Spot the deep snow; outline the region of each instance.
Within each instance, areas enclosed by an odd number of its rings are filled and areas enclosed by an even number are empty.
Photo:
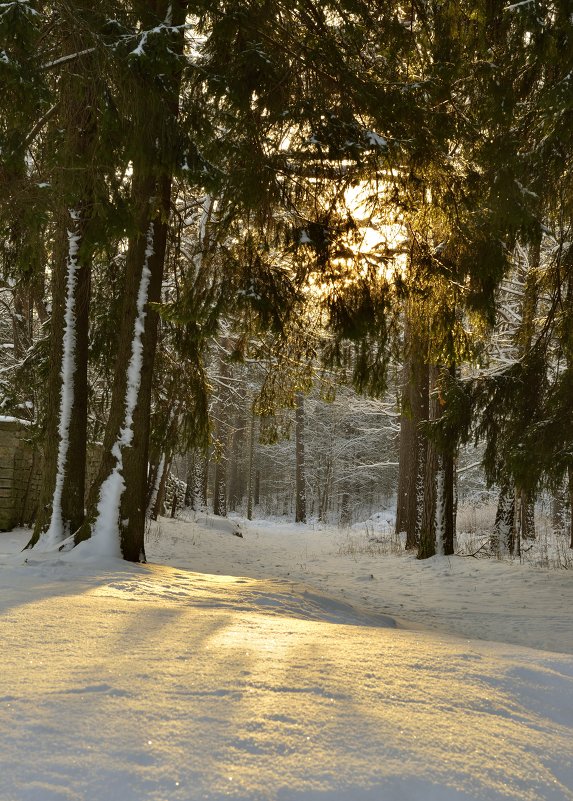
[[[364,554],[341,532],[267,523],[241,523],[243,539],[231,535],[234,525],[203,518],[200,522],[163,520],[151,530],[147,545],[151,565],[139,566],[88,555],[87,550],[55,555],[17,552],[29,533],[0,534],[0,626],[3,644],[0,677],[0,800],[5,801],[182,801],[236,799],[396,801],[523,800],[573,799],[573,574],[457,557],[418,562],[408,555],[383,557]]]

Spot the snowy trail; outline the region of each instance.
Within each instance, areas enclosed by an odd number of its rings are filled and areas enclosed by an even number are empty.
[[[41,559],[0,571],[3,605],[0,625],[3,647],[0,681],[0,800],[8,801],[157,801],[234,800],[319,801],[455,801],[459,799],[541,801],[573,800],[573,656],[395,628],[391,617],[367,615],[293,582],[198,574],[167,566],[130,567],[121,562],[80,562],[67,555],[55,560]]]
[[[250,576],[254,578],[282,577],[312,585],[320,591],[376,613],[387,613],[411,625],[476,639],[491,640],[547,650],[573,654],[573,570],[530,569],[525,565],[486,559],[437,557],[420,561],[411,553],[387,556],[361,552],[364,538],[359,532],[328,528],[315,529],[286,522],[242,521],[244,539],[239,539],[188,520],[163,519],[150,531],[148,553],[152,561],[178,565],[200,572]],[[209,526],[222,527],[226,521],[210,517]]]

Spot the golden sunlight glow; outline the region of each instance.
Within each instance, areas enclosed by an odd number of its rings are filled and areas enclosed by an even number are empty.
[[[487,643],[473,642],[469,653],[466,640],[386,627],[362,620],[352,626],[332,602],[289,582],[192,573],[185,569],[149,566],[49,586],[53,596],[35,598],[9,609],[10,626],[5,626],[3,678],[12,693],[4,707],[6,732],[24,731],[22,742],[29,742],[29,732],[49,732],[58,749],[35,748],[34,770],[44,776],[65,775],[77,769],[68,756],[77,754],[82,777],[95,775],[99,764],[119,765],[133,786],[163,786],[162,797],[276,797],[287,786],[302,797],[363,794],[394,798],[396,784],[426,778],[447,791],[472,786],[475,797],[502,797],[511,801],[540,801],[550,786],[562,798],[571,796],[556,783],[547,754],[559,765],[570,760],[569,731],[520,703],[512,678],[501,679],[497,652]],[[30,770],[29,760],[21,760],[23,787]],[[62,614],[63,600],[74,615]],[[26,753],[18,740],[13,753]]]
[[[134,787],[161,787],[161,797],[181,801],[192,798],[271,798],[287,792],[296,797],[396,798],[405,782],[436,789],[433,798],[466,796],[524,801],[572,797],[552,765],[570,765],[570,730],[547,715],[543,705],[523,704],[515,688],[520,664],[508,645],[503,654],[490,644],[419,631],[385,627],[383,618],[364,617],[347,605],[291,582],[192,573],[184,569],[149,565],[59,582],[45,582],[5,611],[3,677],[6,689],[1,710],[3,729],[10,732],[10,771],[18,771],[14,780],[36,797],[54,797],[49,777],[74,776],[80,790],[119,774]],[[532,652],[527,654],[526,685],[542,680],[549,669]],[[32,774],[29,759],[16,760],[32,741],[34,757]]]

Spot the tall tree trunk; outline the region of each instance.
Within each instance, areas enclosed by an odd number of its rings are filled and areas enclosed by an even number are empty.
[[[228,359],[228,354],[232,349],[232,343],[230,338],[226,336],[221,339],[222,352],[219,362],[219,393],[215,408],[215,429],[214,456],[215,466],[213,496],[213,514],[227,517],[227,497],[229,462],[229,450],[231,434],[231,427],[229,417],[231,415],[229,381],[231,374],[231,370]]]
[[[399,467],[396,531],[397,536],[405,533],[406,537],[405,549],[413,549],[418,546],[422,521],[421,516],[423,502],[427,439],[423,434],[420,427],[422,422],[428,418],[428,367],[425,354],[426,348],[419,336],[415,336],[409,318],[406,322],[404,365],[402,376],[402,389],[400,431]]]
[[[184,500],[184,506],[193,510],[196,508],[195,503],[195,452],[191,449],[186,455],[186,486]]]
[[[522,488],[520,503],[520,524],[521,540],[534,540],[536,536],[535,527],[535,504],[531,494]]]
[[[455,461],[454,453],[447,453],[443,455],[443,469],[444,473],[443,494],[444,505],[443,534],[443,551],[444,555],[453,555],[455,547],[456,520],[455,485],[456,480]]]
[[[510,553],[521,557],[521,533],[520,522],[521,518],[522,496],[521,491],[515,486],[514,493],[514,514],[512,534],[512,538],[510,541]]]
[[[518,335],[518,352],[520,357],[524,357],[530,351],[535,333],[535,317],[539,295],[538,276],[540,261],[540,251],[541,243],[540,239],[530,247],[527,273],[525,279],[525,285],[523,301],[521,311],[521,323]],[[532,490],[528,490],[522,487],[517,487],[516,509],[517,515],[514,528],[515,540],[520,555],[520,543],[525,539],[536,539],[534,514],[535,496]]]
[[[213,493],[213,513],[218,516],[227,517],[227,457],[221,453],[215,464],[214,486]]]
[[[235,419],[235,427],[232,433],[231,438],[229,473],[228,502],[228,507],[230,511],[235,512],[243,497],[243,475],[240,469],[240,457],[244,436],[246,423],[244,413],[240,410]]]
[[[429,437],[427,444],[426,466],[424,480],[424,499],[418,558],[426,558],[435,554],[450,554],[454,553],[455,527],[455,460],[453,443],[442,442],[439,446]],[[429,419],[433,422],[438,421],[442,415],[444,402],[442,398],[441,388],[450,370],[432,365],[430,373]]]
[[[105,433],[102,463],[90,502],[90,519],[77,532],[75,542],[91,537],[97,540],[96,550],[122,555],[128,561],[145,560],[144,540],[152,374],[157,340],[157,312],[152,304],[160,300],[166,250],[171,191],[172,154],[178,110],[181,74],[180,67],[170,75],[164,75],[161,98],[154,89],[154,76],[140,72],[136,95],[138,112],[135,127],[139,148],[133,162],[132,203],[134,210],[134,231],[128,243],[123,310],[110,413]],[[150,0],[144,6],[142,25],[146,27],[168,20],[173,29],[169,45],[172,52],[183,53],[183,26],[185,21],[187,4],[184,0]]]
[[[421,526],[417,558],[423,559],[436,555],[436,517],[440,518],[442,511],[442,496],[438,497],[438,478],[440,474],[443,478],[443,468],[440,464],[441,459],[436,445],[433,440],[428,439],[425,466],[423,504]],[[440,413],[440,405],[437,391],[438,375],[438,368],[432,365],[429,370],[429,420],[437,420]],[[441,524],[441,519],[437,521]]]
[[[573,548],[573,467],[570,466],[568,469],[568,473],[567,477],[568,483],[568,489],[570,512],[570,548]]]
[[[33,534],[27,547],[34,547],[41,539],[45,547],[53,547],[81,525],[84,517],[86,466],[88,334],[91,263],[92,254],[86,240],[92,220],[94,203],[94,158],[97,135],[97,102],[94,60],[87,56],[72,67],[64,67],[60,82],[60,125],[65,132],[61,168],[54,183],[54,188],[64,202],[58,217],[52,274],[52,308],[50,338],[50,370],[48,380],[48,400],[44,438],[44,457],[39,509]],[[67,52],[74,52],[85,44],[80,37],[71,34],[67,44]]]
[[[443,555],[450,555],[454,554],[455,542],[457,509],[456,488],[456,445],[452,442],[445,442],[443,446],[442,458],[443,480],[441,489],[442,493],[443,519],[442,537]],[[443,381],[449,376],[455,377],[455,365],[452,364],[449,369],[443,368],[441,375]],[[439,400],[440,404],[440,414],[443,413],[443,401],[440,394]]]
[[[247,509],[247,519],[252,521],[253,515],[253,508],[255,481],[255,462],[256,440],[256,416],[252,403],[251,405],[249,433],[249,446],[248,469]]]
[[[295,400],[295,481],[295,522],[306,523],[306,486],[305,463],[304,422],[304,397],[302,392],[297,392]]]
[[[153,507],[150,514],[151,519],[157,520],[159,516],[164,515],[165,502],[167,483],[169,477],[172,461],[171,457],[164,456],[163,463],[158,488]]]

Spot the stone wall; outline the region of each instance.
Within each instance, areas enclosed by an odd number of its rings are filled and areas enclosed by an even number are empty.
[[[42,471],[42,455],[40,449],[33,444],[30,438],[30,429],[26,423],[13,418],[0,418],[0,532],[19,526],[32,524],[35,519],[40,490]],[[86,492],[97,471],[101,454],[101,446],[89,444],[88,450]]]
[[[9,530],[17,526],[31,523],[35,516],[41,478],[41,457],[39,452],[30,441],[29,427],[21,421],[10,418],[0,418],[0,530]]]

